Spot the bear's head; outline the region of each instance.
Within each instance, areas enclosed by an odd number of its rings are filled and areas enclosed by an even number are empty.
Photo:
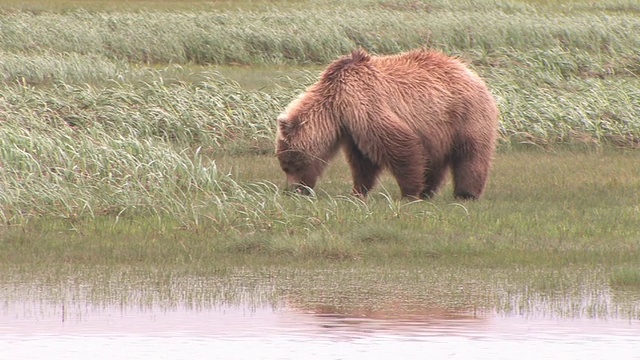
[[[288,190],[301,194],[309,195],[309,190],[315,186],[318,179],[326,166],[327,161],[317,154],[312,153],[314,146],[309,146],[312,139],[308,139],[306,125],[304,120],[297,116],[291,116],[284,112],[277,118],[278,126],[276,141],[276,154],[282,171],[286,174]]]

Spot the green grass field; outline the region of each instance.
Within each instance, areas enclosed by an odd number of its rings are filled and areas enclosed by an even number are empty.
[[[609,1],[605,3],[532,1],[431,2],[377,1],[266,2],[177,2],[165,1],[106,2],[8,1],[0,5],[0,81],[0,263],[139,264],[263,264],[352,261],[377,264],[390,262],[462,264],[481,267],[512,266],[608,266],[615,284],[637,283],[640,239],[640,55],[640,5],[633,1]],[[381,185],[366,203],[349,196],[350,176],[342,158],[332,165],[312,198],[284,195],[281,190],[284,179],[273,156],[276,116],[295,95],[314,82],[320,70],[331,60],[360,46],[380,55],[423,46],[437,48],[462,58],[484,77],[497,99],[502,113],[498,154],[485,198],[479,202],[455,203],[448,186],[432,202],[401,201],[394,181],[385,174]]]

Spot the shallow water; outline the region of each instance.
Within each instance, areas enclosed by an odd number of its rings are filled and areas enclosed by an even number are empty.
[[[585,272],[563,282],[562,287],[573,284],[567,291],[533,290],[530,284],[507,283],[513,273],[497,271],[483,279],[467,271],[443,273],[444,269],[399,271],[385,269],[279,270],[239,272],[222,276],[195,276],[172,273],[137,272],[129,270],[76,274],[72,271],[54,276],[26,276],[14,273],[4,277],[0,287],[0,359],[58,359],[81,358],[175,359],[194,358],[239,359],[297,359],[418,358],[481,359],[640,359],[640,321],[637,316],[640,299],[634,291],[619,292],[598,283],[599,275]],[[587,278],[587,282],[572,282]]]

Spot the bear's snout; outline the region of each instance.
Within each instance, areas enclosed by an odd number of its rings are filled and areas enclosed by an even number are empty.
[[[308,187],[303,185],[296,185],[294,189],[294,193],[301,195],[310,196],[312,193],[311,188]]]
[[[307,196],[312,194],[312,188],[302,181],[299,177],[287,173],[287,183],[285,187],[285,191],[291,193],[302,195],[307,195]]]
[[[297,184],[287,184],[285,188],[285,192],[287,193],[294,194],[298,195],[311,196],[313,192],[312,188],[309,187],[299,183]]]

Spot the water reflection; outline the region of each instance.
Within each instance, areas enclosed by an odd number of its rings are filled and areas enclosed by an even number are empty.
[[[421,358],[428,353],[430,358],[477,359],[554,359],[640,359],[640,323],[637,319],[639,298],[637,291],[625,296],[612,292],[600,283],[574,284],[570,292],[553,294],[547,288],[542,292],[510,285],[495,286],[499,273],[490,274],[491,282],[464,274],[458,279],[428,272],[397,273],[385,280],[376,273],[335,271],[285,272],[281,269],[273,272],[227,274],[223,276],[202,276],[140,273],[135,275],[118,272],[95,277],[84,275],[23,279],[16,273],[7,273],[0,281],[0,359],[141,358],[297,359],[301,357],[314,359],[403,358]]]
[[[303,354],[310,359],[422,358],[427,350],[431,358],[473,359],[541,359],[635,359],[640,353],[640,323],[626,320],[564,319],[529,319],[522,317],[483,316],[429,309],[392,310],[388,313],[375,311],[368,313],[345,311],[332,308],[317,309],[312,311],[286,307],[257,307],[253,304],[226,305],[204,310],[177,306],[170,310],[157,307],[145,308],[99,307],[71,313],[64,309],[40,303],[4,303],[0,322],[0,358],[13,359],[123,358],[134,359],[158,358],[173,359],[212,357],[222,359],[298,359]]]
[[[292,311],[306,315],[310,324],[315,324],[319,331],[330,334],[339,334],[351,336],[364,336],[374,333],[386,333],[407,336],[416,335],[427,333],[459,332],[463,333],[472,329],[476,329],[486,323],[490,315],[480,314],[476,310],[450,309],[428,304],[415,304],[397,301],[392,303],[379,303],[375,305],[359,306],[349,306],[298,304],[292,306]]]
[[[174,334],[221,337],[240,337],[273,334],[302,335],[328,337],[359,337],[386,333],[405,336],[442,332],[463,333],[480,328],[488,323],[489,316],[480,317],[460,311],[451,311],[427,306],[395,307],[375,309],[360,309],[346,310],[330,306],[323,306],[310,309],[302,309],[288,305],[274,307],[267,305],[257,307],[253,304],[222,305],[212,308],[199,310],[180,306],[169,309],[153,306],[148,308],[103,306],[72,307],[36,302],[25,301],[16,303],[4,303],[0,315],[0,334],[19,336],[58,334],[72,335],[109,334],[142,334],[151,335]]]

